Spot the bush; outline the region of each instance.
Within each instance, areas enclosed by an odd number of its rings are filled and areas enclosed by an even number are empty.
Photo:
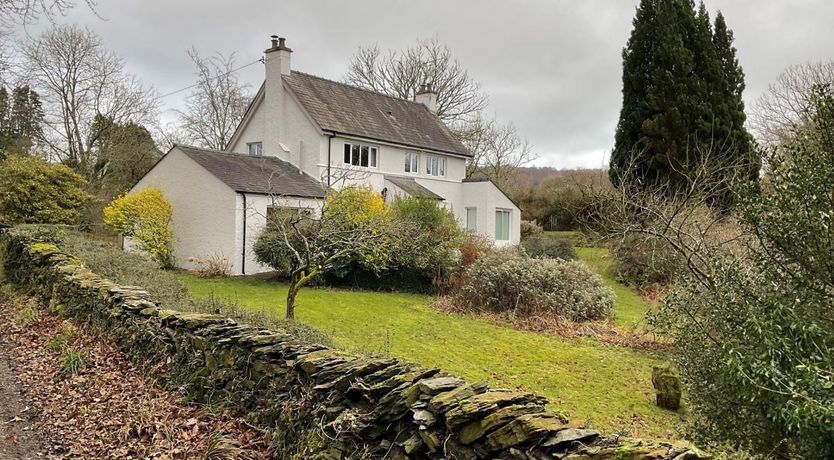
[[[76,224],[80,219],[84,208],[94,197],[86,192],[87,184],[85,179],[64,165],[52,164],[34,157],[12,155],[0,163],[0,222],[15,223],[37,223]]]
[[[576,252],[570,240],[564,238],[560,238],[541,236],[537,236],[522,240],[521,247],[528,256],[532,258],[546,258],[568,260],[573,260],[577,258]]]
[[[172,216],[172,206],[159,189],[155,188],[146,188],[136,192],[124,195],[112,201],[104,210],[104,223],[114,231],[135,240],[141,250],[146,252],[164,268],[173,267],[172,245],[173,237],[170,228],[170,223]]]
[[[231,276],[232,270],[232,263],[226,258],[216,254],[204,258],[196,257],[190,257],[188,261],[198,266],[193,272],[196,276],[203,278],[214,278],[227,277]]]
[[[686,270],[685,262],[679,252],[675,251],[669,244],[661,239],[632,234],[619,241],[613,248],[612,252],[615,260],[614,268],[617,278],[625,284],[642,288],[652,285],[668,285],[681,278]]]
[[[539,224],[534,221],[526,220],[522,220],[520,223],[520,235],[522,239],[530,237],[535,235],[539,235],[543,233],[543,228]]]
[[[455,304],[465,310],[477,313],[495,313],[526,320],[539,318],[544,321],[559,319],[578,321],[601,319],[609,317],[613,307],[613,292],[603,285],[602,279],[581,262],[550,259],[529,259],[506,253],[497,253],[480,258],[466,271],[464,281],[454,300]]]

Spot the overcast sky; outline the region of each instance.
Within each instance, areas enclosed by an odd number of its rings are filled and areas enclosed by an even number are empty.
[[[609,155],[621,102],[621,51],[627,40],[638,0],[469,0],[465,1],[343,0],[254,1],[234,0],[98,0],[97,16],[82,6],[56,22],[76,22],[90,27],[103,37],[106,44],[125,58],[129,70],[164,94],[194,83],[193,68],[184,51],[194,45],[203,54],[236,52],[241,65],[260,58],[272,33],[287,37],[287,44],[294,50],[292,68],[338,80],[343,77],[350,56],[358,46],[378,44],[383,48],[402,48],[421,38],[437,36],[448,45],[490,98],[489,110],[502,120],[514,122],[533,145],[539,158],[536,163],[560,168],[600,167]],[[749,106],[787,66],[798,63],[834,59],[834,0],[708,0],[706,4],[712,15],[720,8],[735,33],[739,59],[747,75],[746,101]],[[263,68],[259,63],[239,72],[255,90],[263,78]],[[169,119],[173,108],[180,107],[187,92],[164,98],[163,106]],[[43,24],[29,27],[27,32],[34,35]]]

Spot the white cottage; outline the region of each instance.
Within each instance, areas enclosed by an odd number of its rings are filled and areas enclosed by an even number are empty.
[[[435,114],[437,95],[429,84],[421,87],[415,101],[396,98],[292,70],[291,53],[283,38],[272,37],[271,47],[265,51],[265,79],[230,142],[226,152],[176,145],[132,188],[158,187],[173,204],[174,257],[182,268],[192,268],[187,258],[217,255],[232,261],[234,274],[252,274],[269,270],[256,262],[251,246],[264,225],[267,208],[274,206],[318,209],[327,189],[365,183],[388,198],[402,195],[431,197],[453,212],[463,227],[491,238],[499,245],[517,244],[520,237],[520,213],[518,207],[490,181],[465,179],[466,163],[472,156]]]

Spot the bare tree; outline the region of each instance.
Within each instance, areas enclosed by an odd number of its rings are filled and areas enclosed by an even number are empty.
[[[195,48],[187,52],[196,67],[198,80],[197,85],[189,97],[185,111],[179,112],[180,123],[183,131],[191,143],[214,150],[224,150],[242,119],[251,101],[249,86],[240,81],[235,73],[236,68],[235,53],[225,56],[219,52],[209,58],[201,57]]]
[[[508,185],[512,183],[519,167],[527,166],[536,158],[528,141],[519,134],[517,128],[511,123],[503,124],[493,119],[484,118],[481,114],[477,115],[462,123],[458,132],[461,141],[474,155],[467,168],[467,178],[480,175],[488,177],[500,185]]]
[[[134,76],[126,72],[123,59],[103,45],[100,37],[90,30],[73,25],[54,26],[42,34],[23,43],[21,47],[24,74],[38,90],[44,101],[45,129],[43,141],[53,157],[73,167],[89,178],[95,175],[97,158],[94,147],[102,130],[96,129],[97,120],[106,119],[114,123],[152,124],[155,120],[158,101],[154,91],[146,87]]]
[[[458,60],[454,58],[448,46],[435,38],[418,40],[415,45],[403,50],[390,50],[384,53],[378,46],[362,47],[352,56],[344,82],[399,98],[413,100],[419,85],[428,82],[438,91],[437,114],[440,119],[448,123],[458,122],[483,110],[487,104],[487,97],[481,91],[480,84],[471,77]]]
[[[808,121],[808,111],[810,104],[809,96],[813,87],[819,84],[834,84],[834,61],[806,63],[789,67],[777,78],[776,82],[770,84],[767,91],[760,96],[753,106],[750,115],[750,124],[752,129],[759,141],[766,145],[774,145],[779,143],[791,134],[793,128],[798,125],[805,125]]]
[[[69,0],[0,0],[0,24],[8,25],[10,23],[16,23],[29,24],[44,16],[51,19],[57,15],[63,15],[70,9],[76,6],[76,2]],[[94,9],[96,3],[92,0],[86,0],[84,1],[90,9]]]

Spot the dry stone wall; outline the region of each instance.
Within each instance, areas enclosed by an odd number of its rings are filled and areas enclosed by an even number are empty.
[[[433,368],[427,368],[393,359],[361,357],[315,344],[299,342],[286,333],[239,324],[223,316],[161,309],[142,288],[118,285],[93,273],[52,243],[35,241],[12,232],[3,237],[5,278],[49,301],[52,308],[61,314],[97,325],[127,351],[170,386],[184,389],[195,401],[232,403],[247,413],[254,422],[273,429],[273,445],[279,458],[487,459],[656,460],[696,460],[710,458],[686,443],[649,442],[603,435],[594,430],[571,427],[561,416],[545,410],[546,400],[535,394],[492,388],[482,383],[471,383]]]

